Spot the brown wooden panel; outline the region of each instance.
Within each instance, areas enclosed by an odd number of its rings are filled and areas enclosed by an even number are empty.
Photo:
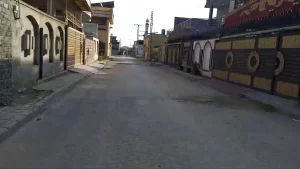
[[[71,66],[76,64],[80,64],[82,61],[82,47],[84,35],[80,32],[71,28],[69,28],[68,31],[68,66]]]
[[[250,74],[250,73],[247,66],[248,64],[248,58],[250,54],[253,50],[233,50],[233,54],[234,58],[233,60],[233,64],[231,68],[231,71],[234,72],[245,74]]]
[[[227,70],[226,63],[225,58],[226,60],[226,54],[229,50],[227,51],[214,51],[213,62],[213,68],[219,70]]]
[[[295,34],[293,35],[283,35],[282,37],[281,48],[291,48],[293,49],[300,48],[300,35]]]
[[[227,80],[228,78],[228,71],[218,70],[213,69],[213,77],[224,80]]]
[[[298,84],[288,83],[289,82],[278,81],[276,85],[276,91],[277,93],[282,95],[291,97],[295,98],[299,98],[299,86]]]
[[[250,86],[251,82],[251,77],[252,76],[248,75],[237,73],[230,72],[229,75],[229,80],[236,83],[245,85]]]
[[[282,54],[283,58],[281,56],[281,59],[277,59],[277,63],[282,63],[283,66],[279,74],[276,74],[275,79],[275,93],[281,95],[295,98],[299,98],[300,90],[299,92],[300,78],[300,35],[299,30],[294,30],[292,31],[286,31],[280,34],[281,35],[281,39],[279,43],[279,50]]]
[[[281,51],[284,57],[284,66],[283,71],[275,78],[280,81],[284,81],[293,83],[300,84],[300,49],[281,49]]]
[[[258,69],[253,73],[256,77],[257,76],[268,78],[271,78],[271,80],[274,76],[276,61],[277,54],[277,50],[275,49],[271,50],[258,50],[259,57],[260,59],[260,63]]]
[[[215,46],[215,50],[231,50],[232,42],[230,41],[224,41],[226,42],[218,41],[220,42],[216,42]]]
[[[277,37],[261,37],[260,39],[259,37],[257,44],[258,42],[258,44],[257,48],[260,49],[276,49],[277,45]]]
[[[252,39],[248,39],[234,40],[232,43],[232,48],[233,50],[240,49],[254,49],[255,47],[255,40],[254,38]]]
[[[254,78],[253,87],[264,90],[269,91],[271,90],[272,83],[272,79],[269,79],[260,77],[256,77]]]

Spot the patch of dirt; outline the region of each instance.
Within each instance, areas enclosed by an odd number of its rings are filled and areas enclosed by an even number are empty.
[[[12,96],[8,95],[0,94],[0,107],[2,107],[9,106],[14,100],[14,98]]]
[[[202,96],[190,96],[186,97],[170,98],[173,100],[186,103],[203,103],[214,102],[215,100],[216,99],[211,96],[208,96],[204,95]]]
[[[8,96],[1,96],[0,103],[0,107],[7,106],[12,106],[23,105],[31,103],[38,101],[47,96],[52,92],[50,91],[41,91],[30,89],[26,89],[26,90],[22,92],[14,91]]]
[[[221,96],[205,95],[201,95],[199,96],[189,96],[181,97],[171,98],[172,100],[185,103],[198,104],[210,104],[219,107],[224,107],[232,109],[256,109],[261,110],[267,112],[274,112],[276,113],[280,111],[271,105],[264,104],[259,102],[240,97]]]
[[[114,62],[117,64],[128,64],[131,65],[136,64],[138,63],[128,62]]]
[[[198,78],[192,77],[188,77],[187,79],[192,82],[197,82],[203,80],[207,80],[204,78]]]
[[[30,89],[28,89],[22,93],[19,93],[15,96],[17,96],[16,102],[14,103],[21,104],[26,104],[32,101],[36,100],[40,100],[45,97],[49,95],[49,94],[53,92],[49,91],[41,91]]]
[[[258,106],[258,108],[259,108],[266,112],[279,113],[280,111],[276,108],[273,106],[269,104],[262,103],[254,100],[248,99],[247,99],[249,102],[253,104]]]

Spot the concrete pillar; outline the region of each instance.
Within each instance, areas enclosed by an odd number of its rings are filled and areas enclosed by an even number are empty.
[[[47,0],[47,14],[51,15],[52,17],[53,15],[53,0]]]
[[[235,0],[230,0],[229,5],[229,12],[228,10],[229,13],[233,11],[235,6]]]
[[[56,0],[54,0],[52,6],[53,4],[52,8],[53,7],[52,13],[53,11],[53,16],[56,17]]]
[[[214,10],[213,6],[210,7],[209,16],[209,20],[211,20],[213,15],[213,8]]]

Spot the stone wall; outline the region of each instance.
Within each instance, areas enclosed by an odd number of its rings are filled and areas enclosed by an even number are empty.
[[[0,94],[6,93],[9,92],[12,87],[11,79],[12,67],[12,60],[11,62],[12,54],[12,44],[11,46],[12,32],[11,22],[12,18],[12,0],[1,0],[0,3]]]

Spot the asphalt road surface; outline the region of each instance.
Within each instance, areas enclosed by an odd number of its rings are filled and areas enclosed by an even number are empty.
[[[273,111],[269,111],[263,106],[253,102],[223,94],[201,85],[202,78],[196,77],[187,77],[167,66],[158,66],[150,67],[147,63],[131,60],[117,60],[110,63],[102,70],[108,74],[91,76],[77,85],[67,94],[63,96],[53,104],[42,114],[28,123],[9,138],[0,144],[0,168],[26,168],[30,169],[59,168],[69,168],[130,169],[179,169],[222,168],[231,169],[235,168],[264,169],[271,168],[300,169],[300,123],[292,120]]]

